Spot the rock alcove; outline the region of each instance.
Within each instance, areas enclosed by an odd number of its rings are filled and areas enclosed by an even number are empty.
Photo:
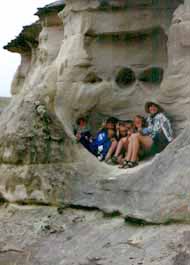
[[[189,105],[190,99],[189,85],[190,81],[190,10],[189,1],[110,0],[61,0],[38,10],[39,21],[30,26],[24,27],[20,35],[5,47],[8,51],[21,53],[21,63],[13,79],[12,86],[12,98],[10,103],[1,114],[0,139],[0,198],[3,205],[0,212],[2,242],[0,260],[7,264],[13,264],[12,260],[20,264],[26,259],[25,264],[68,264],[103,264],[187,265],[190,261],[189,255],[190,211],[189,205],[190,175],[189,161],[190,153],[190,127],[189,123],[190,111]],[[136,169],[123,171],[99,162],[81,146],[74,141],[73,126],[77,118],[83,115],[89,115],[92,127],[96,129],[105,117],[114,116],[120,119],[131,118],[136,114],[141,113],[146,100],[157,100],[171,116],[177,137],[175,141],[151,161]],[[13,232],[14,227],[14,238],[9,245]]]
[[[187,178],[189,169],[188,165],[189,141],[189,84],[189,59],[190,42],[187,37],[189,31],[188,4],[178,1],[129,1],[126,5],[124,1],[106,1],[106,4],[95,0],[59,1],[38,11],[39,21],[23,29],[22,33],[5,47],[8,51],[21,53],[21,63],[12,82],[12,101],[1,115],[0,142],[0,191],[5,199],[12,202],[60,205],[71,205],[96,208],[108,213],[117,211],[126,218],[135,218],[150,223],[164,223],[170,220],[190,220],[190,212],[187,206],[188,196],[186,190],[189,186]],[[107,116],[114,116],[120,119],[131,118],[136,114],[142,113],[144,104],[148,100],[157,100],[171,116],[176,132],[182,134],[164,152],[139,171],[122,172],[100,163],[79,145],[74,143],[73,126],[77,118],[82,115],[90,115],[91,121],[95,121],[94,128]],[[184,186],[178,185],[183,180]]]

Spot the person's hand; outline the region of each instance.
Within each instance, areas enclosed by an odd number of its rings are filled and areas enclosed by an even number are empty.
[[[106,123],[107,122],[103,121],[99,129],[99,131],[105,128],[106,127]]]
[[[139,133],[142,129],[142,126],[139,122],[139,125],[137,122],[136,127],[138,132],[139,130]]]
[[[80,141],[81,137],[81,133],[78,132],[76,135],[77,142],[78,141]]]
[[[91,136],[89,139],[90,144],[91,143],[93,142],[93,138]]]
[[[98,151],[100,154],[103,150],[103,145],[99,146],[98,147]]]
[[[133,134],[132,130],[128,130],[127,134],[129,137]]]
[[[142,134],[142,127],[138,127],[140,128],[137,128],[138,133]]]

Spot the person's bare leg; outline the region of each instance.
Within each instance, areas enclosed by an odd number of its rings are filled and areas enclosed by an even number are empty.
[[[124,159],[122,155],[119,155],[118,158],[118,164],[121,165],[122,165],[122,163]]]
[[[153,141],[151,137],[149,136],[143,136],[140,134],[134,134],[133,137],[133,143],[131,159],[130,161],[136,161],[138,160],[138,156],[140,148],[140,144],[141,145],[146,149],[150,149],[153,143]]]
[[[123,163],[126,159],[127,154],[128,150],[129,142],[129,137],[126,137],[122,139],[122,147],[124,152],[125,150],[125,153],[118,156],[118,162],[121,166]]]
[[[119,142],[115,153],[115,157],[118,157],[119,156],[121,152],[123,147],[125,147],[127,141],[127,137],[122,138]]]
[[[117,157],[119,156],[123,147],[123,143],[122,139],[121,139],[118,144],[117,147],[116,151],[114,156]]]
[[[139,134],[139,138],[140,142],[146,150],[148,150],[152,147],[153,141],[151,137],[149,136],[143,136]]]
[[[127,154],[128,150],[129,142],[130,137],[125,138],[125,141],[123,143],[123,148],[124,148]]]
[[[127,153],[125,159],[125,160],[130,161],[132,157],[134,140],[133,139],[133,134],[128,141],[128,148]]]
[[[130,161],[132,156],[133,148],[133,134],[132,137],[131,135],[129,139],[128,137],[127,152],[124,158],[124,159],[121,160],[119,168],[124,168],[125,166],[126,161]]]
[[[113,141],[106,156],[105,159],[107,161],[111,158],[115,151],[117,147],[117,141]]]
[[[138,154],[140,149],[140,144],[139,137],[136,133],[133,138],[133,144],[132,153],[130,161],[137,161]]]

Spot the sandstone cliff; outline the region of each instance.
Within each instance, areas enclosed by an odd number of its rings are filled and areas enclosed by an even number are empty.
[[[28,231],[25,243],[15,255],[19,262],[23,251],[26,261],[28,250],[32,253],[28,260],[28,264],[81,264],[85,265],[112,264],[138,264],[185,265],[190,263],[189,245],[190,219],[189,196],[189,166],[190,144],[189,108],[190,92],[189,85],[190,23],[190,4],[181,0],[170,1],[78,0],[66,0],[56,2],[38,10],[39,21],[30,26],[25,27],[19,36],[5,47],[8,51],[20,53],[22,59],[12,83],[12,91],[13,97],[6,111],[1,114],[0,139],[0,189],[2,201],[19,204],[48,205],[47,212],[51,212],[50,217],[43,212],[45,208],[41,207],[41,216],[36,207],[31,207],[18,210],[18,206],[10,206],[2,211],[7,217],[12,210],[16,214],[13,222],[21,217],[27,221],[34,214],[32,227]],[[142,112],[144,104],[148,99],[160,102],[171,117],[177,138],[165,151],[143,166],[133,170],[122,170],[100,163],[81,146],[76,144],[72,126],[80,115],[89,115],[94,127],[98,127],[101,120],[110,115],[120,118],[129,117]],[[51,252],[44,257],[45,248],[51,249],[54,245],[52,258]],[[60,216],[52,206],[58,207],[59,213],[64,213],[64,217]],[[16,236],[12,241],[17,246],[19,241]],[[28,235],[32,235],[32,243],[28,242]],[[65,223],[64,232],[60,223]],[[52,229],[58,238],[51,235]],[[43,244],[44,235],[48,242]]]

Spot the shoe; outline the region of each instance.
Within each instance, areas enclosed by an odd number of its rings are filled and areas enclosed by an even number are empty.
[[[133,168],[137,166],[138,166],[138,162],[136,161],[130,161],[129,160],[128,165],[129,168]]]
[[[118,167],[121,169],[125,169],[129,168],[129,162],[131,161],[124,160],[123,163]]]
[[[104,157],[102,155],[98,155],[97,158],[100,162],[104,160]]]
[[[112,159],[112,163],[116,165],[118,164],[118,158],[115,156],[113,156]]]
[[[113,161],[111,160],[113,159],[107,159],[109,160],[105,160],[105,163],[109,165],[114,165]]]

